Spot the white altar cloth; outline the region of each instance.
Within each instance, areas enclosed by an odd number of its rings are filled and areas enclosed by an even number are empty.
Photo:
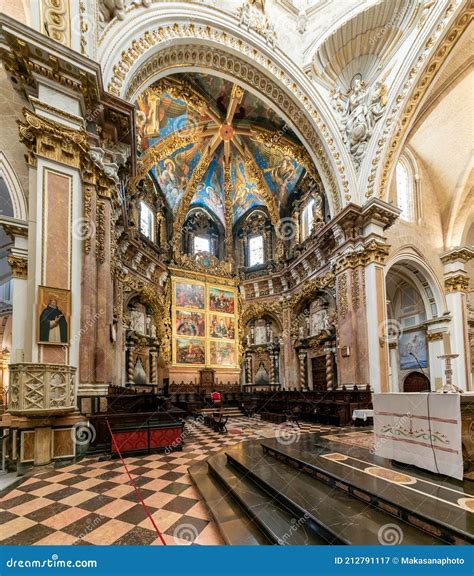
[[[456,394],[422,393],[388,393],[384,394],[373,394],[375,455],[409,464],[437,473],[453,477],[461,480],[463,476],[462,432],[460,396]]]

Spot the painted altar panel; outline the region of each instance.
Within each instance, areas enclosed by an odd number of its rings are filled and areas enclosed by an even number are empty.
[[[235,321],[233,317],[217,315],[218,314],[211,314],[210,317],[209,336],[212,338],[216,338],[230,340],[235,340]]]
[[[180,278],[172,278],[172,318],[173,340],[173,366],[203,366],[219,368],[238,368],[238,326],[237,293],[235,287],[210,283],[211,278],[203,275],[203,281]]]

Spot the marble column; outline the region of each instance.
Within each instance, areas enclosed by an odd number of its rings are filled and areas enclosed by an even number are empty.
[[[326,385],[328,390],[332,389],[334,382],[334,372],[333,357],[333,353],[331,349],[324,351],[326,352],[325,356],[326,368]],[[314,390],[314,383],[313,388]]]
[[[304,390],[306,388],[307,380],[306,364],[307,354],[306,352],[300,352],[298,353],[299,363],[299,374],[300,378],[299,381],[299,388],[300,390]]]
[[[269,353],[270,361],[270,373],[269,375],[270,385],[273,386],[275,385],[275,377],[274,358],[274,353],[272,352]]]
[[[133,385],[134,381],[134,371],[133,352],[136,348],[132,345],[127,346],[127,383],[131,385]]]

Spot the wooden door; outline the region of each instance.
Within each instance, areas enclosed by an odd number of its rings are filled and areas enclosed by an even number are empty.
[[[404,392],[426,392],[430,391],[430,382],[428,378],[423,374],[419,372],[412,372],[405,378],[404,385]]]
[[[326,367],[326,363],[325,356],[319,356],[311,359],[312,367],[312,374],[313,390],[327,390]]]

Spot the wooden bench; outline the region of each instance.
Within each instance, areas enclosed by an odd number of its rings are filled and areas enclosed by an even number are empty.
[[[286,415],[277,413],[263,412],[261,414],[261,419],[269,422],[278,424],[286,422]]]

